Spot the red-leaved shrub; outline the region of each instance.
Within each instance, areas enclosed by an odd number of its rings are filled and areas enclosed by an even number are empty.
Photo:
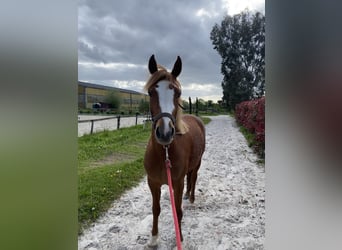
[[[264,158],[265,144],[265,97],[254,100],[249,101],[245,101],[238,104],[235,109],[235,117],[239,125],[241,125],[247,129],[251,133],[255,135],[255,143],[254,148],[259,155]]]

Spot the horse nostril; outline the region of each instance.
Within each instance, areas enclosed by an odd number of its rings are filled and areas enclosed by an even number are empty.
[[[175,130],[172,126],[168,132],[167,131],[166,138],[170,140],[171,138],[172,140],[172,136],[173,137],[175,133]]]
[[[156,130],[156,135],[159,139],[161,135],[160,133],[159,128],[160,127],[157,127]]]

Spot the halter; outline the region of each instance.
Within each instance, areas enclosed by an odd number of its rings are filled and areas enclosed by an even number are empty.
[[[171,114],[169,113],[163,112],[156,115],[157,116],[152,117],[153,124],[153,128],[157,127],[156,126],[157,121],[162,118],[165,117],[170,118],[174,126],[175,126],[176,122],[176,118]]]

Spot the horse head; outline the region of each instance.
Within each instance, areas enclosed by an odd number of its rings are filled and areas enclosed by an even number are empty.
[[[181,88],[180,84],[177,80],[182,68],[181,58],[178,56],[171,73],[163,67],[159,65],[158,66],[153,54],[149,60],[148,68],[151,76],[145,87],[150,97],[150,111],[152,116],[154,135],[158,143],[162,145],[168,145],[172,142],[176,132],[177,122],[177,118],[179,114],[179,105],[181,93]]]

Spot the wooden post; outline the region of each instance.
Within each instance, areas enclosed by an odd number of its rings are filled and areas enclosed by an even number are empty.
[[[130,93],[130,110],[129,112],[131,115],[132,111],[132,93]]]
[[[196,96],[196,116],[198,116],[198,98]]]
[[[93,134],[93,130],[94,120],[91,120],[91,129],[90,134]]]
[[[189,113],[192,114],[192,108],[191,97],[189,97]]]
[[[120,125],[120,114],[117,118],[117,128],[119,131]]]

